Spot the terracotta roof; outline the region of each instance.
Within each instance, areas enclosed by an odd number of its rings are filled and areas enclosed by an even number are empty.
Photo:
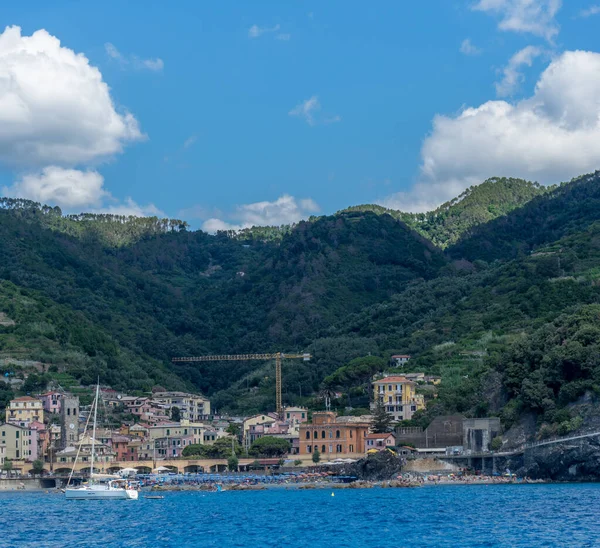
[[[391,433],[387,433],[383,434],[369,434],[365,437],[368,439],[379,439],[383,438],[383,439],[387,438],[391,436],[395,438],[395,436]]]
[[[28,396],[24,396],[22,397],[16,398],[10,401],[20,402],[31,401],[40,401],[35,398]]]
[[[402,376],[388,376],[390,377],[385,377],[376,381],[373,382],[376,383],[384,383],[382,384],[391,383],[409,383],[413,381],[409,381],[406,377]]]

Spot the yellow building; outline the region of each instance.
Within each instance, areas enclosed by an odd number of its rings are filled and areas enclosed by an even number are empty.
[[[36,399],[29,396],[25,396],[11,400],[6,410],[6,422],[20,423],[37,421],[43,424],[44,420],[44,413],[42,401]]]
[[[402,376],[387,376],[373,382],[374,398],[374,402],[381,402],[390,416],[397,421],[410,420],[415,412],[425,408],[424,395],[415,393],[415,383]],[[374,408],[375,404],[371,406]]]
[[[0,445],[5,446],[4,455],[4,459],[17,460],[23,460],[32,461],[38,459],[38,432],[34,430],[14,424],[7,423],[0,426]]]

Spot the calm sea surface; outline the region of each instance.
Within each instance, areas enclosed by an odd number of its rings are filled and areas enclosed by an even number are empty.
[[[0,547],[190,547],[195,546],[296,547],[427,546],[600,546],[600,485],[580,485],[445,486],[405,489],[336,490],[333,498],[330,490],[305,491],[278,489],[265,491],[208,493],[194,492],[165,492],[163,500],[140,499],[136,501],[65,501],[62,495],[39,493],[0,493]]]

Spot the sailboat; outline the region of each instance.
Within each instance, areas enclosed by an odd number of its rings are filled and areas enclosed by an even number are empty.
[[[97,383],[95,398],[92,405],[93,411],[93,426],[91,454],[90,479],[87,485],[76,487],[69,487],[70,482],[74,472],[81,448],[81,443],[78,450],[69,478],[65,492],[65,496],[67,500],[102,500],[106,499],[125,500],[129,499],[134,500],[138,500],[138,491],[130,487],[131,483],[126,479],[109,479],[117,476],[113,476],[94,473],[95,448],[96,428],[98,403],[100,398],[99,383]],[[106,483],[100,483],[99,479],[108,479]]]

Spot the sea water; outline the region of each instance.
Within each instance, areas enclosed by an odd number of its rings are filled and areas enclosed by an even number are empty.
[[[200,546],[231,547],[324,547],[331,548],[373,546],[491,547],[500,546],[600,546],[600,484],[571,485],[458,485],[397,489],[330,489],[304,490],[277,488],[261,491],[208,493],[200,492],[164,492],[161,500],[145,499],[143,493],[138,501],[66,501],[62,494],[23,492],[0,493],[0,547],[189,547]]]

